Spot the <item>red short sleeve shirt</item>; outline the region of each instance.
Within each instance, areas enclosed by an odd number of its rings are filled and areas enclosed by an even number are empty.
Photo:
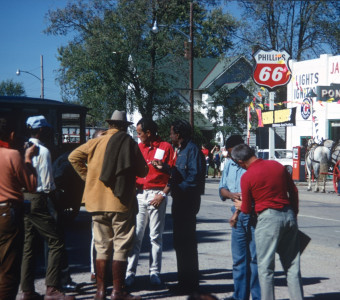
[[[162,161],[163,163],[168,164],[171,168],[174,164],[174,151],[172,146],[167,142],[162,141],[159,137],[150,145],[152,146],[147,146],[143,143],[139,143],[139,147],[145,160],[149,167],[149,171],[146,177],[143,178],[137,177],[136,182],[137,188],[142,189],[163,189],[167,185],[170,175],[166,173],[162,172],[151,165],[150,166],[150,162],[155,159],[155,155],[158,148],[159,149],[164,150],[164,155]]]

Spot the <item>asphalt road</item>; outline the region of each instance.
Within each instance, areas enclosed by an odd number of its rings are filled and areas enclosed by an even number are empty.
[[[300,195],[300,204],[299,225],[301,230],[313,238],[301,257],[301,267],[304,287],[305,299],[333,300],[340,299],[340,275],[339,271],[340,263],[340,197],[333,192],[329,193],[319,193],[307,192],[306,183],[298,183]],[[206,185],[206,193],[202,199],[201,209],[198,215],[197,230],[199,245],[199,260],[201,277],[200,284],[202,292],[210,293],[221,299],[232,296],[233,290],[231,249],[230,244],[230,236],[231,230],[227,219],[231,217],[230,202],[222,202],[218,196],[218,179],[208,178]],[[77,299],[93,299],[95,292],[95,287],[90,281],[90,257],[91,222],[89,214],[82,209],[77,218],[66,234],[66,241],[73,280],[81,284],[80,292],[75,294]],[[145,299],[186,299],[187,297],[176,297],[171,295],[166,287],[176,282],[176,259],[172,244],[172,222],[170,213],[171,201],[170,197],[167,209],[163,254],[162,278],[166,285],[159,289],[154,289],[149,285],[148,266],[148,252],[149,246],[145,238],[140,257],[135,284],[131,290],[132,294],[141,296]],[[277,258],[275,277],[275,291],[277,299],[289,299],[288,291],[280,263]],[[37,271],[36,290],[44,295],[45,290],[43,268],[40,263]],[[332,186],[328,184],[328,191],[332,191]],[[109,292],[112,287],[108,287]]]

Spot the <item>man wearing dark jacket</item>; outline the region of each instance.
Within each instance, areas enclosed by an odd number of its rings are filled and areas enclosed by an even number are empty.
[[[191,126],[187,121],[181,120],[177,120],[171,124],[170,137],[173,144],[177,149],[177,156],[175,166],[172,170],[170,182],[171,193],[173,200],[172,207],[174,247],[176,252],[178,275],[178,282],[177,291],[181,294],[190,294],[198,290],[199,286],[199,271],[196,232],[196,215],[200,208],[201,195],[204,191],[205,175],[205,164],[203,155],[200,150],[191,140]]]

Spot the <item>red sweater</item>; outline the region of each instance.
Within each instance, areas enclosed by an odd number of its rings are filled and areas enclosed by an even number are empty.
[[[244,174],[241,179],[242,199],[242,204],[241,211],[248,214],[251,213],[253,205],[254,204],[256,214],[268,208],[277,209],[281,209],[287,205],[291,205],[295,213],[298,214],[298,191],[291,177],[283,165],[275,161],[258,159],[252,163]],[[291,200],[289,200],[288,193],[289,193]]]
[[[147,146],[143,143],[139,143],[139,147],[144,158],[149,167],[149,171],[146,177],[143,178],[137,177],[136,184],[137,188],[142,189],[163,189],[167,185],[170,175],[160,171],[154,167],[148,164],[154,159],[157,148],[161,149],[165,151],[162,162],[168,164],[171,168],[174,164],[174,152],[172,146],[167,142],[162,141],[158,137],[157,140],[153,142],[151,146]]]

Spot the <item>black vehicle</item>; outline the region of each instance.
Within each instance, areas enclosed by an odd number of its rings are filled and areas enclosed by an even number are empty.
[[[53,132],[51,135],[51,139],[47,145],[51,153],[52,157],[55,181],[57,186],[56,195],[59,208],[72,218],[76,216],[79,210],[83,191],[84,183],[76,173],[68,162],[67,158],[69,153],[78,146],[86,141],[85,126],[86,116],[88,109],[84,106],[47,99],[23,97],[0,96],[0,122],[9,118],[16,120],[16,133],[23,138],[23,142],[28,139],[26,124],[27,118],[31,116],[44,115],[48,122],[52,127]],[[65,135],[71,134],[75,134],[79,137],[71,142],[65,142]]]

